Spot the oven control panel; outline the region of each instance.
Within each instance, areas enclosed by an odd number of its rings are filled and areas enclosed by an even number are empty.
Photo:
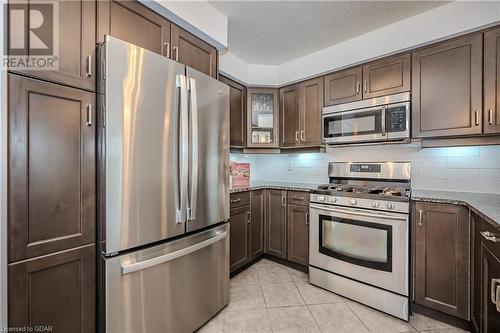
[[[319,194],[311,193],[310,200],[311,203],[328,204],[336,206],[342,206],[362,208],[384,211],[388,211],[409,214],[409,202],[404,202],[385,200],[381,200],[362,198],[356,198],[345,196],[336,196],[323,194]]]

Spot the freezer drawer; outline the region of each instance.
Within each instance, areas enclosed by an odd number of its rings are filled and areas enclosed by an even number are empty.
[[[111,332],[191,332],[198,328],[226,305],[229,300],[229,225],[225,224],[215,228],[137,252],[110,258],[101,258],[105,273],[104,286],[105,331]]]

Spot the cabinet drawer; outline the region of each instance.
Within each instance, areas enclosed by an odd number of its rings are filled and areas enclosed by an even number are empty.
[[[230,209],[250,204],[250,193],[251,192],[247,191],[246,192],[234,193],[230,195]]]
[[[495,227],[488,222],[481,218],[479,218],[474,213],[475,219],[474,217],[475,224],[476,222],[475,228],[477,232],[478,241],[483,243],[495,256],[500,257],[500,229]]]
[[[305,192],[297,191],[288,191],[287,198],[288,205],[289,204],[302,205],[309,205],[309,197],[310,197],[309,193]]]

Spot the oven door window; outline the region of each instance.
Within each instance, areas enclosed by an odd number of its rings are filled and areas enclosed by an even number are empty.
[[[383,271],[392,272],[392,226],[387,225],[323,215],[319,215],[319,252],[334,258],[353,264]]]
[[[325,138],[342,137],[350,137],[358,135],[369,135],[378,134],[382,135],[382,109],[374,109],[376,110],[363,111],[341,114],[337,114],[325,117],[324,120],[324,134]]]

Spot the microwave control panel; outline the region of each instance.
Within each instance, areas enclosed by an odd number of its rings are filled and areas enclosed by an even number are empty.
[[[406,131],[406,126],[407,110],[406,106],[401,106],[397,107],[388,107],[386,110],[386,132],[395,132]]]

